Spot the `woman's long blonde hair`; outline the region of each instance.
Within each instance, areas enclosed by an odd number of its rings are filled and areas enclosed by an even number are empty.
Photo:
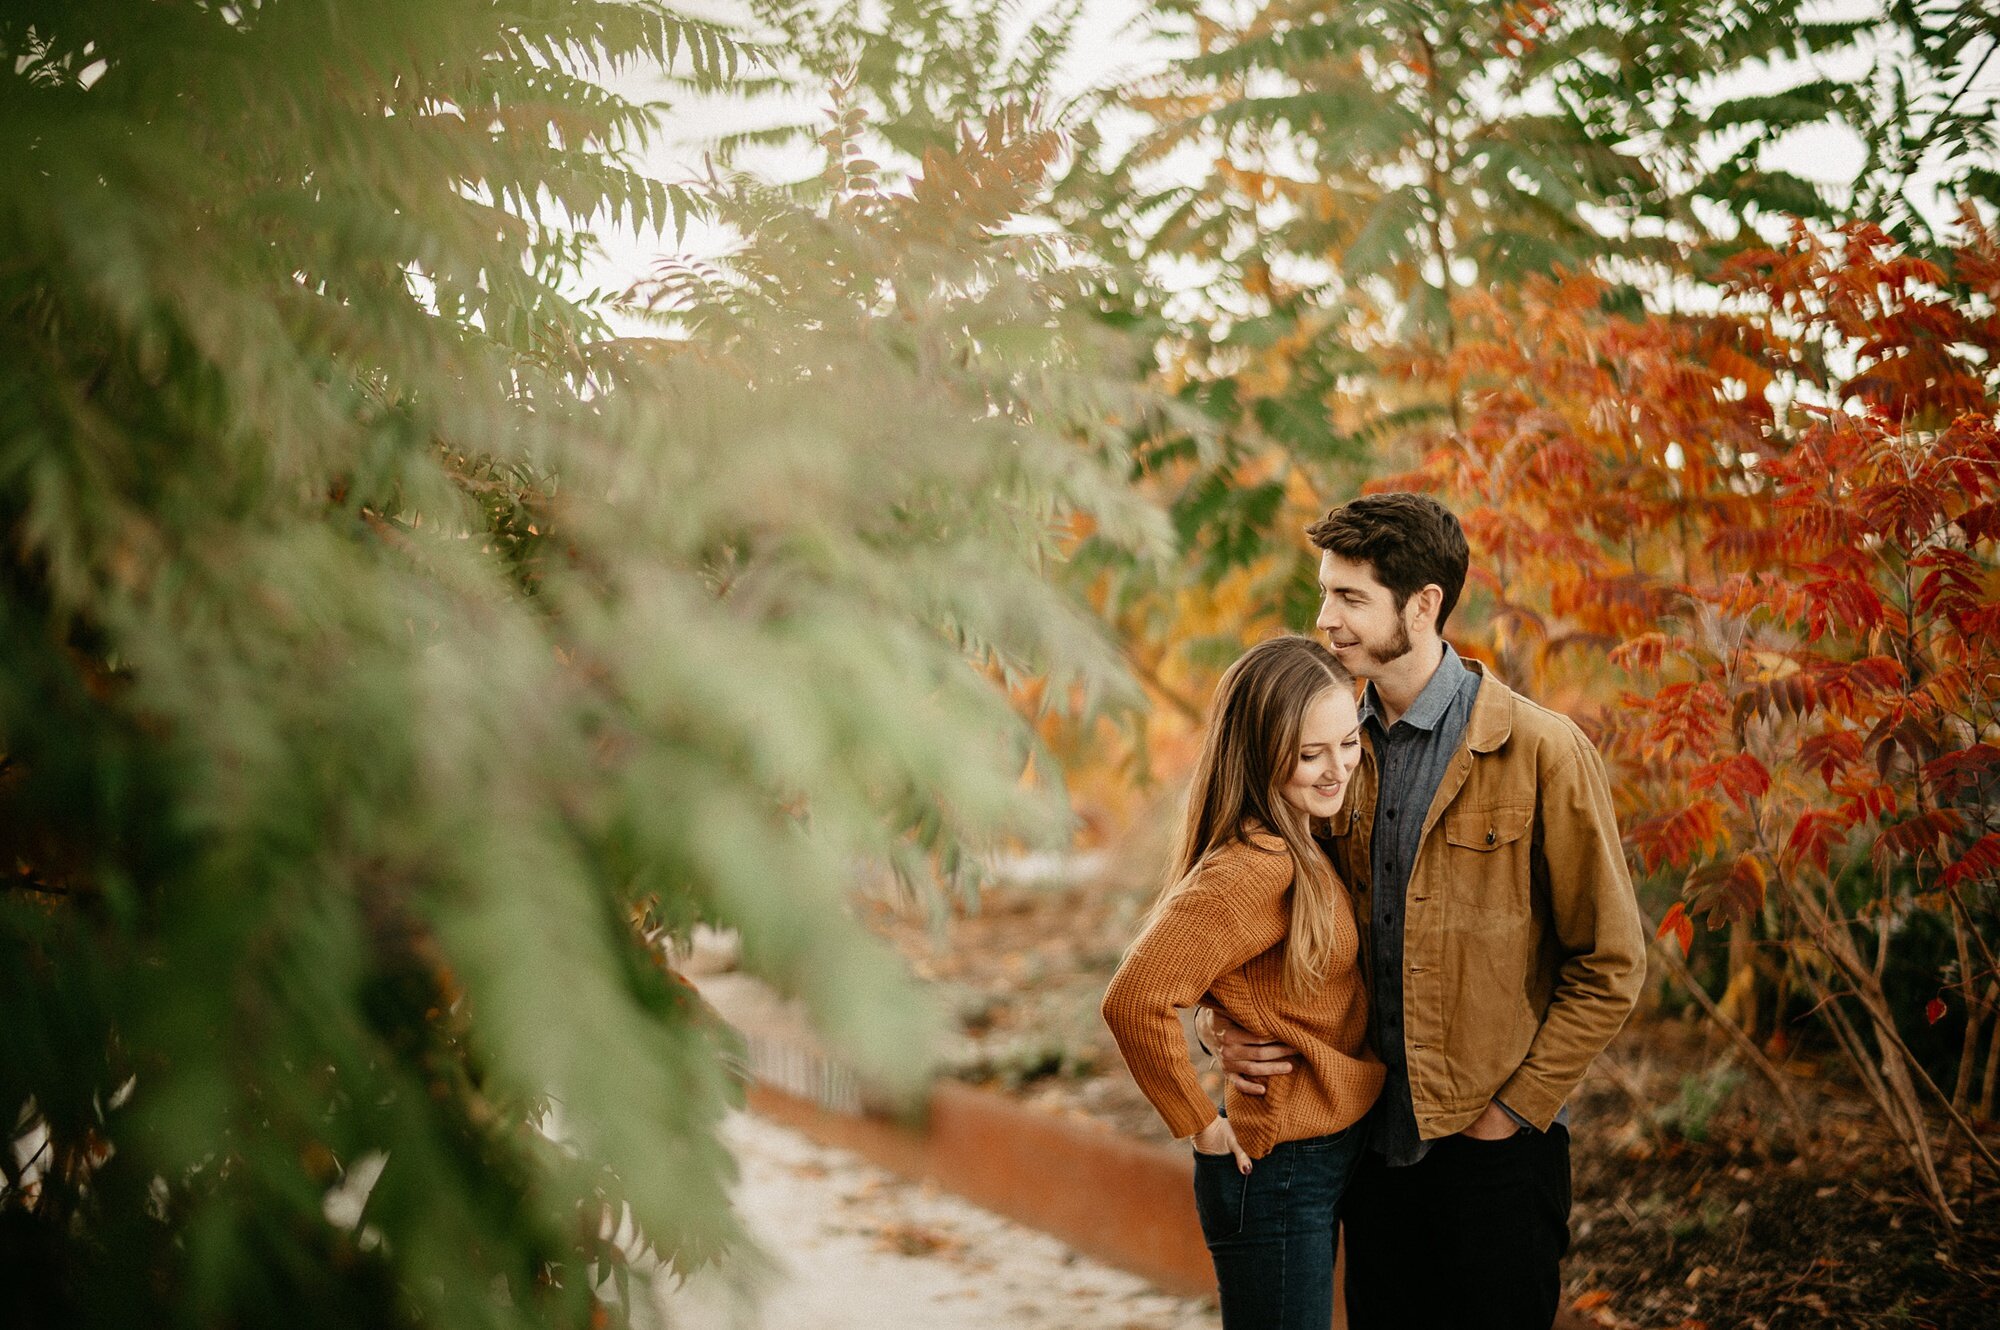
[[[1204,744],[1193,775],[1170,880],[1154,912],[1193,879],[1203,862],[1223,844],[1246,841],[1252,830],[1266,830],[1283,840],[1296,866],[1283,981],[1291,994],[1302,995],[1326,977],[1335,931],[1334,893],[1340,888],[1330,863],[1312,838],[1309,816],[1284,799],[1280,791],[1296,769],[1304,715],[1329,689],[1353,689],[1353,678],[1325,646],[1305,636],[1285,635],[1256,644],[1228,668],[1217,687]]]

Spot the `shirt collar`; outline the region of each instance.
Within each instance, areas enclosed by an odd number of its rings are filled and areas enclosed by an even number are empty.
[[[1443,719],[1459,690],[1468,678],[1477,679],[1447,641],[1442,644],[1442,656],[1439,665],[1415,701],[1398,721],[1418,729],[1434,730]],[[1359,712],[1361,721],[1383,728],[1375,684],[1371,681],[1365,687]]]

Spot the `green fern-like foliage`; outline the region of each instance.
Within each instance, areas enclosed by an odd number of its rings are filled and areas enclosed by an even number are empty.
[[[884,4],[842,0],[751,0],[744,8],[748,24],[772,58],[757,78],[733,90],[740,96],[840,87],[842,105],[867,117],[852,137],[861,154],[895,179],[911,173],[927,152],[950,148],[965,125],[980,122],[995,108],[1008,105],[1048,105],[1057,72],[1074,51],[1083,0],[1058,0],[1042,6],[972,3],[967,0],[890,0]],[[779,123],[718,136],[711,146],[720,159],[733,162],[742,148],[808,141],[818,135],[815,121],[781,119]]]
[[[1878,221],[1889,234],[1939,259],[1968,236],[1957,214],[1918,207],[1922,195],[1969,204],[1988,226],[2000,210],[2000,94],[1996,94],[1996,70],[2000,70],[2000,14],[1978,0],[1901,0],[1886,7],[1872,69],[1853,86],[1837,89],[1841,117],[1859,133],[1867,150],[1849,212],[1854,219]]]
[[[1003,687],[1032,672],[1064,697],[1116,700],[1129,688],[1095,621],[1048,576],[1076,522],[1141,554],[1165,544],[1163,521],[1126,490],[1122,430],[1150,409],[1079,302],[1076,258],[1007,231],[1059,145],[1019,115],[933,148],[927,183],[893,198],[847,176],[817,213],[745,184],[700,197],[643,177],[628,158],[650,115],[603,89],[602,70],[650,60],[717,88],[759,59],[724,33],[648,2],[200,3],[10,5],[0,41],[0,561],[0,1047],[0,1320],[10,1325],[540,1326],[621,1323],[643,1295],[632,1274],[691,1267],[737,1240],[716,1124],[733,1101],[732,1042],[654,945],[704,919],[741,930],[746,965],[807,1002],[835,1049],[891,1090],[916,1083],[929,1026],[895,966],[858,933],[842,903],[857,873],[951,874],[1001,839],[1062,831],[1063,805]],[[669,265],[638,297],[665,326],[659,338],[609,338],[609,299],[569,296],[595,220],[668,229],[697,208],[726,213],[748,239],[726,266]]]
[[[1842,48],[1875,25],[1814,21],[1802,3],[1556,4],[1517,0],[1482,3],[1301,3],[1279,0],[1231,23],[1197,2],[1163,7],[1199,49],[1134,97],[1156,124],[1126,166],[1131,186],[1111,223],[1161,253],[1190,255],[1216,265],[1222,291],[1253,267],[1274,265],[1321,304],[1348,304],[1387,317],[1395,335],[1449,339],[1453,291],[1513,282],[1560,265],[1575,269],[1615,256],[1668,264],[1707,240],[1719,213],[1732,236],[1736,220],[1758,211],[1830,218],[1836,205],[1826,190],[1760,164],[1760,149],[1793,127],[1829,119],[1835,108],[1819,83],[1771,96],[1766,65]],[[1194,176],[1151,168],[1185,146],[1214,158],[1220,170]]]

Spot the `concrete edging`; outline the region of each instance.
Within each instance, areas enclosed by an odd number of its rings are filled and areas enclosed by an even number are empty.
[[[1104,1125],[1043,1111],[990,1091],[947,1081],[934,1088],[920,1128],[876,1116],[837,1112],[763,1082],[749,1088],[748,1108],[822,1143],[847,1149],[900,1176],[934,1184],[1008,1218],[1063,1239],[1084,1254],[1145,1277],[1166,1290],[1191,1297],[1214,1293],[1214,1274],[1193,1210],[1190,1161],[1186,1149],[1135,1141]]]

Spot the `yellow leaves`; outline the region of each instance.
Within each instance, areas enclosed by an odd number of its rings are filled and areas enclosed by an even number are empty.
[[[1218,156],[1213,163],[1214,174],[1223,184],[1239,193],[1252,202],[1269,203],[1276,201],[1281,192],[1281,179],[1273,174],[1238,166],[1227,158]]]
[[[1283,392],[1293,377],[1291,356],[1274,354],[1275,349],[1255,357],[1235,378],[1240,392],[1246,398],[1273,397]]]
[[[1060,546],[1066,555],[1072,553],[1099,531],[1100,523],[1095,514],[1078,510],[1059,522],[1061,533],[1059,537]]]
[[[1219,92],[1196,94],[1136,95],[1129,97],[1129,105],[1164,125],[1198,119],[1226,104],[1227,98]]]
[[[1794,658],[1783,653],[1761,650],[1750,650],[1746,656],[1754,665],[1757,672],[1753,678],[1759,682],[1783,678],[1798,672],[1800,666]]]
[[[1278,396],[1288,388],[1294,377],[1294,367],[1307,353],[1318,331],[1317,324],[1301,321],[1283,336],[1256,352],[1234,376],[1240,401]],[[1267,293],[1269,277],[1267,270],[1264,277]]]
[[[1303,470],[1293,467],[1286,474],[1284,480],[1286,509],[1292,512],[1309,515],[1310,519],[1321,515],[1323,505],[1319,494]]]
[[[1227,573],[1211,587],[1184,587],[1175,596],[1173,614],[1175,640],[1233,635],[1246,644],[1277,629],[1275,598],[1270,594],[1274,571],[1289,563],[1292,550],[1276,551]],[[1161,676],[1176,685],[1193,683],[1183,662],[1169,665]],[[1208,682],[1210,672],[1203,669],[1201,682]]]

